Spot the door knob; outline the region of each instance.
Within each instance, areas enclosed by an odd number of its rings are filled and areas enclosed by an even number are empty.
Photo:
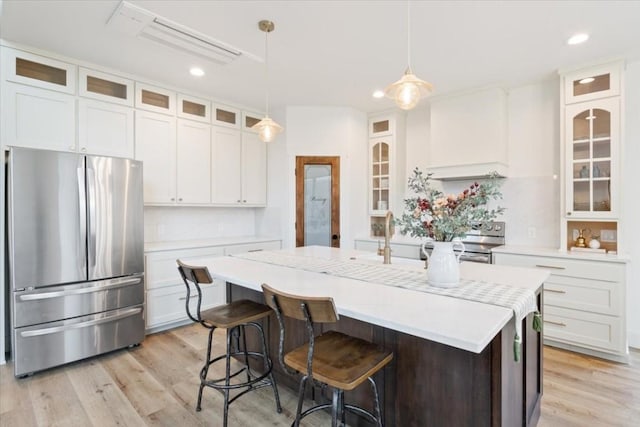
[[[335,234],[332,235],[332,240],[337,240],[339,239],[339,235]]]

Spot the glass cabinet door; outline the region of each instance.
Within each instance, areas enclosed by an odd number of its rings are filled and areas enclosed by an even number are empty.
[[[577,217],[610,217],[614,215],[613,203],[615,198],[614,186],[617,161],[616,157],[618,140],[617,129],[618,112],[617,101],[604,100],[587,104],[577,104],[567,109],[567,129],[568,133],[567,142],[567,215]]]
[[[390,207],[389,203],[390,175],[389,143],[384,141],[376,141],[371,144],[371,178],[372,180],[371,185],[372,193],[370,210],[375,211],[382,211],[386,212]]]

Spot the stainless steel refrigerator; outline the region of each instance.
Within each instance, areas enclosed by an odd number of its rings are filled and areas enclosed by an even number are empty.
[[[15,376],[21,376],[52,367],[139,343],[144,339],[144,280],[142,163],[133,160],[18,148],[11,148],[9,155],[7,209],[9,273],[11,296],[12,355]]]

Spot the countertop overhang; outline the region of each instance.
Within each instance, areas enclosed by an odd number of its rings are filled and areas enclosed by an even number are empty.
[[[333,296],[339,314],[380,326],[479,354],[514,316],[512,310],[503,307],[391,286],[338,277],[238,258],[227,256],[223,257],[193,259],[192,263],[207,266],[215,278],[261,292],[261,286],[264,282],[287,293],[309,296]],[[526,268],[462,262],[461,267],[461,278],[527,288],[536,293],[550,273]],[[369,252],[321,247],[303,247],[285,250],[281,252],[305,256],[344,260],[355,259],[364,262],[382,264],[382,258],[371,260]],[[424,262],[402,259],[402,263],[393,266],[397,268],[423,270]]]

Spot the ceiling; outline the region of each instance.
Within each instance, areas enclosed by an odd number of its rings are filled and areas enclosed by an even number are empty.
[[[269,96],[271,109],[294,105],[345,106],[368,112],[392,108],[390,99],[374,99],[371,93],[399,79],[407,66],[407,1],[153,1],[129,0],[133,4],[249,53],[231,64],[221,65],[143,39],[118,32],[105,25],[119,4],[119,0],[84,0],[60,1],[0,0],[0,38],[64,55],[239,105],[261,110],[265,107],[265,63],[251,57],[264,58],[265,35],[258,30],[257,22],[266,18],[275,22],[276,28],[269,36]],[[612,58],[640,59],[640,1],[413,1],[410,5],[410,25],[411,65],[416,74],[434,85],[433,97],[483,86],[511,87],[552,78],[559,69],[575,67]],[[577,32],[588,32],[591,38],[582,45],[570,46],[565,43],[568,37]],[[196,64],[206,71],[205,77],[193,78],[187,71]]]

